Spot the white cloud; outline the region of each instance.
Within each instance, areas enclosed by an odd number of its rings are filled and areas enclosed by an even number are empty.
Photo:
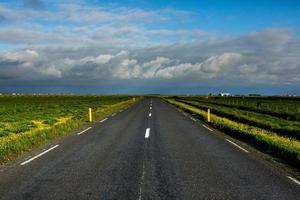
[[[28,62],[33,62],[37,60],[39,56],[39,53],[33,50],[26,49],[28,50],[22,51],[12,52],[6,53],[3,55],[3,59],[6,60],[11,61]]]
[[[62,72],[53,65],[51,63],[51,65],[41,69],[40,70],[41,75],[43,75],[47,77],[48,78],[61,78],[62,76]]]
[[[218,72],[223,69],[227,67],[231,67],[242,58],[242,55],[238,53],[233,53],[229,52],[229,53],[226,52],[221,55],[214,56],[210,57],[204,61],[201,65],[201,70],[204,72],[210,73],[214,73]]]
[[[199,65],[197,64],[194,65],[190,63],[185,63],[181,64],[169,67],[159,70],[156,74],[157,77],[169,79],[180,77],[188,75],[192,75],[191,74],[190,72],[196,70],[196,72],[198,67],[199,69]]]
[[[95,58],[95,63],[100,64],[105,64],[110,61],[113,57],[113,55],[107,54],[103,54],[99,55],[99,56]]]
[[[257,66],[253,64],[244,64],[240,66],[239,67],[239,71],[243,74],[247,75],[248,74],[252,74],[256,72],[257,72]]]
[[[123,79],[154,80],[158,83],[162,80],[167,79],[196,82],[215,80],[221,80],[225,82],[236,83],[242,80],[250,83],[273,84],[279,84],[288,82],[295,85],[299,84],[300,64],[300,40],[290,29],[268,29],[238,36],[224,37],[218,37],[213,33],[207,32],[200,29],[182,29],[162,28],[165,22],[173,22],[180,23],[180,20],[187,20],[194,13],[172,9],[149,10],[111,6],[104,7],[98,6],[93,7],[82,3],[55,4],[53,11],[47,11],[43,9],[18,9],[0,6],[0,20],[6,20],[0,28],[0,44],[10,45],[10,50],[0,52],[0,79],[76,79],[119,80]],[[48,27],[47,23],[38,23],[36,19],[41,19],[55,25],[57,21],[71,26],[53,25]],[[154,28],[153,24],[158,23],[162,26]]]
[[[151,78],[155,77],[157,72],[160,68],[169,64],[170,62],[171,64],[171,59],[164,57],[156,57],[155,59],[148,62],[142,64],[142,72],[141,77],[147,78]]]

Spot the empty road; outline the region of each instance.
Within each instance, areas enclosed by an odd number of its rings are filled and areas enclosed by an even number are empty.
[[[71,199],[134,199],[138,200],[145,199],[256,199],[300,199],[300,185],[261,160],[252,155],[250,151],[229,140],[216,135],[212,129],[192,120],[158,98],[146,98],[125,110],[98,122],[62,139],[55,141],[41,149],[20,158],[10,164],[0,168],[0,199],[32,199],[36,200]]]

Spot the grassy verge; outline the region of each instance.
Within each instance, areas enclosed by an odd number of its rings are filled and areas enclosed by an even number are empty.
[[[255,127],[245,124],[233,121],[229,119],[212,114],[211,116],[212,120],[211,125],[238,139],[245,141],[272,155],[293,166],[299,169],[300,165],[300,142],[294,139],[283,137],[271,132]],[[167,102],[178,107],[183,110],[193,114],[205,121],[207,113],[204,111],[187,104],[170,99],[167,99]]]
[[[231,119],[235,121],[243,123],[254,126],[271,131],[284,136],[295,138],[300,140],[300,122],[286,120],[271,116],[259,113],[232,108],[225,107],[218,105],[213,105],[206,103],[191,100],[183,100],[180,99],[176,100],[198,108],[203,110],[207,110],[207,108],[211,108],[212,112],[220,116]]]
[[[209,98],[197,97],[181,97],[182,99],[198,101],[198,102],[209,103],[214,105],[218,105],[231,108],[236,108],[240,110],[250,111],[263,114],[268,115],[287,120],[296,121],[300,121],[299,102],[299,98],[295,97],[293,100],[283,97],[279,98],[263,97],[256,99],[257,98],[229,97],[213,97]],[[257,108],[257,102],[262,102],[264,106]],[[287,107],[289,108],[287,112]]]
[[[65,135],[69,133],[73,130],[83,125],[88,123],[85,118],[81,118],[69,116],[70,117],[63,117],[59,118],[55,124],[47,126],[37,121],[36,124],[36,128],[33,129],[20,134],[12,134],[5,137],[0,137],[0,163],[4,163],[24,153],[29,151],[34,148],[40,146],[44,144],[50,140],[57,138],[60,136]],[[94,119],[100,119],[104,118],[109,115],[134,103],[131,99],[129,100],[120,102],[109,106],[103,107],[99,109],[95,109],[95,111],[93,114]]]

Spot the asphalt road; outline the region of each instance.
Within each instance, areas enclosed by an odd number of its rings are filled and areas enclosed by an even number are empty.
[[[0,199],[35,199],[39,200],[68,199],[169,199],[275,199],[300,199],[300,185],[266,163],[239,146],[217,135],[199,123],[192,120],[161,100],[157,99],[147,98],[125,110],[110,117],[106,120],[92,125],[90,129],[71,135],[47,145],[44,149],[36,150],[29,154],[18,159],[11,164],[0,168]]]

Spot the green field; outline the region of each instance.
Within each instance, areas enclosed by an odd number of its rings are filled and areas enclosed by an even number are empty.
[[[165,100],[179,108],[182,109],[200,119],[206,120],[207,116],[207,109],[210,108],[212,115],[212,120],[211,125],[223,131],[228,134],[245,141],[265,151],[282,159],[282,160],[298,167],[300,166],[300,124],[298,108],[300,107],[300,98],[262,97],[214,97],[192,96],[175,96],[171,97],[165,97]]]
[[[251,111],[259,113],[267,114],[273,116],[283,119],[291,120],[300,121],[300,97],[242,97],[218,97],[212,96],[214,97],[193,96],[195,97],[181,97],[190,100],[195,100],[212,104],[216,105],[220,105],[232,108],[237,108],[241,110]]]
[[[137,97],[112,95],[108,96],[98,95],[0,95],[0,162],[3,162],[32,148],[40,145],[49,140],[65,134],[78,127],[88,122],[88,108],[92,108],[93,112],[93,118],[98,119],[103,118],[108,115],[133,103],[134,103],[133,98],[139,99]]]

